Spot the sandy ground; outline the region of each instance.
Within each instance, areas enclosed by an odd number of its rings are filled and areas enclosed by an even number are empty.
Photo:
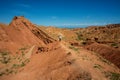
[[[35,53],[31,56],[30,61],[21,71],[16,74],[11,74],[0,77],[0,80],[80,80],[109,80],[105,77],[104,72],[111,71],[119,73],[119,69],[114,66],[113,64],[109,64],[102,62],[96,54],[92,52],[86,50],[82,48],[79,48],[78,52],[68,48],[69,45],[64,42],[55,42],[50,44],[49,43],[48,48],[51,49],[47,52],[42,52],[37,54]],[[95,65],[100,65],[100,68],[94,68]],[[30,53],[31,53],[34,46],[30,49]],[[82,78],[78,78],[81,76],[83,76]],[[90,79],[89,78],[89,77],[93,77]]]

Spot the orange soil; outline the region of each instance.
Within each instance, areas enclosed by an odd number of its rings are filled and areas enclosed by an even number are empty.
[[[111,71],[119,73],[119,69],[117,68],[112,64],[110,65],[101,61],[95,54],[82,48],[79,49],[79,52],[74,51],[70,49],[66,46],[69,46],[64,42],[58,43],[60,42],[56,42],[48,45],[48,47],[51,51],[47,52],[43,52],[36,54],[35,52],[30,59],[30,61],[21,71],[16,74],[5,75],[1,77],[0,76],[0,80],[34,80],[74,80],[81,79],[85,80],[89,79],[91,80],[91,77],[94,80],[108,80],[103,73],[103,72],[107,71]],[[100,69],[94,68],[95,63],[96,64],[98,64],[102,66]]]

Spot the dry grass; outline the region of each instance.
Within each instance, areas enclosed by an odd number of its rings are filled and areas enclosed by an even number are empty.
[[[5,75],[14,74],[15,72],[15,75],[18,71],[19,73],[20,68],[24,67],[29,61],[29,59],[26,59],[24,55],[25,53],[25,48],[23,49],[22,47],[20,50],[20,54],[17,54],[13,56],[13,55],[9,53],[11,52],[5,51],[0,51],[0,66],[1,64],[0,69],[0,76]]]

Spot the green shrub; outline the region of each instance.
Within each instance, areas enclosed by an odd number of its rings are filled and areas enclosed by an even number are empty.
[[[88,43],[86,41],[82,41],[81,43],[82,45],[86,45]]]
[[[21,64],[21,68],[22,67],[26,65],[23,61]]]
[[[6,73],[1,72],[0,75],[1,76],[5,74]]]
[[[69,46],[69,48],[75,50],[73,51],[78,51],[80,49],[73,47],[75,46]]]
[[[5,51],[1,51],[0,54],[1,57],[0,60],[1,63],[5,64],[9,63],[11,59],[10,54],[9,52]]]
[[[105,76],[111,80],[120,80],[120,74],[119,73],[111,72],[105,72]]]
[[[114,47],[118,47],[118,44],[116,43],[112,43],[111,46]]]
[[[19,64],[13,64],[12,68],[18,68],[19,66]]]
[[[101,65],[97,64],[96,64],[92,67],[100,69],[103,67]]]
[[[84,40],[84,39],[81,33],[76,33],[77,35],[77,39],[75,39],[79,41],[80,40]]]

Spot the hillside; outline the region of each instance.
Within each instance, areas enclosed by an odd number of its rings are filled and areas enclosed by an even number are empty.
[[[107,44],[112,43],[119,43],[120,41],[120,35],[119,37],[120,31],[120,24],[110,24],[112,25],[100,26],[92,26],[85,28],[77,29],[73,29],[73,32],[74,30],[77,34],[78,32],[78,35],[81,39],[93,41],[96,41],[100,43],[106,43],[104,44],[109,43]]]
[[[57,40],[58,40],[58,36],[61,35],[62,35],[64,41],[69,42],[75,42],[77,40],[75,40],[77,36],[76,33],[75,34],[72,30],[65,28],[59,28],[51,26],[47,27],[44,27],[38,26],[39,28],[48,34],[50,34],[48,35]]]
[[[22,16],[18,17],[14,17],[11,23],[10,24],[5,26],[3,25],[0,26],[0,49],[7,49],[14,54],[16,50],[21,48],[23,47],[37,45],[44,45],[52,42],[55,41],[55,40],[51,38],[41,30],[33,25],[33,24]]]
[[[120,79],[120,70],[117,66],[105,59],[100,55],[96,52],[92,51],[89,51],[88,46],[90,45],[84,45],[86,46],[80,45],[82,41],[78,39],[78,34],[72,30],[70,29],[61,29],[53,27],[38,27],[22,16],[19,17],[14,17],[12,21],[9,25],[0,24],[0,80],[51,80],[115,80],[113,79],[118,80]],[[62,41],[58,41],[58,35],[62,35],[63,37]],[[72,43],[76,43],[77,45],[72,44]],[[117,56],[113,56],[111,57],[115,57]],[[119,60],[119,58],[116,59]]]
[[[120,31],[120,24],[109,24],[111,25],[101,26],[93,26],[85,28],[77,29],[73,29],[74,32],[77,33],[78,37],[78,40],[83,41],[85,45],[84,45],[86,49],[93,51],[98,53],[108,60],[116,65],[120,68],[120,56],[119,58],[120,54],[120,35],[119,37]]]
[[[63,28],[65,29],[60,28],[50,27],[39,27],[43,30],[49,34],[52,35],[53,39],[55,36],[57,40],[58,36],[57,38],[58,34],[59,36],[58,32],[63,33],[61,34],[65,36],[64,37],[63,40],[71,44],[71,45],[78,46],[76,47],[81,46],[82,46],[87,49],[91,51],[93,51],[100,54],[102,56],[106,59],[113,63],[119,67],[120,67],[120,56],[119,58],[120,54],[120,35],[119,37],[120,31],[120,24],[109,24],[111,25],[101,26],[92,26],[85,28],[81,28],[69,29]]]

